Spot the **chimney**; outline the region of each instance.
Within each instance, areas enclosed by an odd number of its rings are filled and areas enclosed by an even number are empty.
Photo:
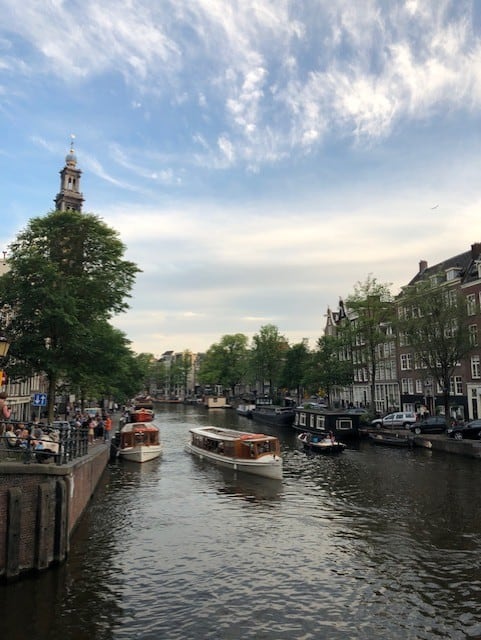
[[[475,243],[471,245],[471,256],[473,260],[478,259],[481,253],[481,243]]]
[[[419,272],[420,274],[426,270],[428,266],[428,264],[426,260],[420,260],[419,265]]]

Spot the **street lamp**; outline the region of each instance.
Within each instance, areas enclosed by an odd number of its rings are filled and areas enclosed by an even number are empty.
[[[10,346],[10,342],[9,341],[6,337],[2,336],[0,336],[0,358],[2,358],[6,356],[8,352]]]

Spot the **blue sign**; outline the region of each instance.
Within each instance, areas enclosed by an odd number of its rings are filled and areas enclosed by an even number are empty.
[[[34,394],[33,405],[36,406],[46,406],[47,404],[47,394],[43,393],[36,393]]]

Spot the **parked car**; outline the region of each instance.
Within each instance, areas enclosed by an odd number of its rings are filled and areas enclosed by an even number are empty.
[[[382,418],[378,418],[374,419],[371,423],[373,426],[387,428],[408,428],[416,422],[416,414],[413,412],[395,412],[387,415]]]
[[[453,438],[458,440],[465,439],[476,439],[480,437],[481,431],[481,419],[477,419],[468,422],[462,425],[457,425],[453,426],[448,429],[448,435]]]
[[[416,434],[429,433],[433,434],[436,433],[443,433],[446,431],[447,427],[446,421],[444,416],[439,415],[437,416],[432,416],[424,419],[410,426],[410,431]]]

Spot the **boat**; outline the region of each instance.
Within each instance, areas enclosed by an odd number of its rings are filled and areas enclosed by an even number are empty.
[[[129,422],[149,422],[153,420],[155,416],[153,402],[150,397],[146,397],[142,398],[139,398],[135,400],[129,412]]]
[[[120,429],[118,444],[116,448],[118,456],[122,459],[141,463],[159,457],[162,452],[162,445],[160,441],[160,435],[159,428],[151,422],[129,422]]]
[[[256,422],[277,426],[290,426],[293,424],[295,416],[295,410],[291,407],[285,407],[268,404],[262,405],[256,404],[255,408],[251,412],[252,419]]]
[[[204,396],[203,401],[204,406],[208,409],[224,409],[231,408],[231,405],[227,403],[226,397],[222,396],[212,396]]]
[[[299,432],[308,432],[312,434],[324,434],[332,432],[336,439],[344,440],[358,437],[361,419],[361,415],[347,411],[331,410],[318,407],[314,407],[312,406],[303,406],[295,408],[295,417],[292,427]]]
[[[239,471],[253,474],[267,478],[282,479],[282,459],[280,455],[280,441],[275,437],[263,434],[240,431],[212,426],[190,428],[191,440],[185,447],[186,451],[220,466]]]
[[[379,445],[399,447],[413,447],[413,439],[405,434],[400,434],[396,432],[389,433],[383,432],[369,432],[369,439],[372,444]]]
[[[255,408],[257,406],[253,403],[242,403],[237,406],[236,411],[238,415],[248,418],[252,418],[252,412]]]
[[[344,443],[337,441],[332,433],[328,434],[327,433],[323,434],[315,435],[308,432],[303,432],[297,435],[298,441],[303,444],[304,448],[317,453],[328,454],[341,453],[347,447]]]

